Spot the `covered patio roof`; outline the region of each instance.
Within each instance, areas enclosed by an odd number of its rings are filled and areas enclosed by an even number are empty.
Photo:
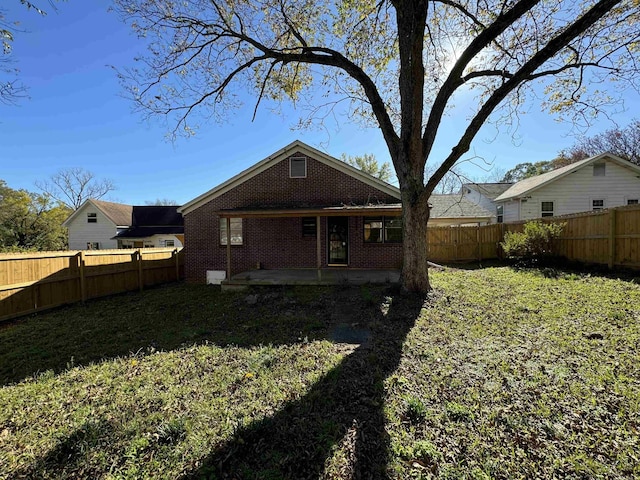
[[[402,211],[402,205],[399,203],[395,204],[378,204],[356,205],[324,206],[280,206],[254,207],[220,210],[215,213],[222,218],[278,218],[282,217],[343,216],[382,215],[401,215]]]

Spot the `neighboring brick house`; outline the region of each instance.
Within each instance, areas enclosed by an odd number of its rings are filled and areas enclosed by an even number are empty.
[[[271,269],[344,267],[354,268],[399,269],[402,263],[402,236],[400,192],[398,188],[371,176],[299,141],[294,142],[216,187],[179,208],[184,218],[186,263],[186,276],[189,281],[205,282],[210,271],[212,275],[234,274],[258,268]],[[458,196],[434,196],[432,223],[446,225],[489,223],[490,213]]]
[[[184,217],[186,248],[186,274],[189,281],[205,282],[207,271],[225,271],[230,267],[232,274],[257,268],[312,268],[334,266],[347,266],[353,268],[400,268],[402,259],[400,194],[397,188],[358,170],[299,141],[294,142],[227,181],[184,205],[180,210]]]

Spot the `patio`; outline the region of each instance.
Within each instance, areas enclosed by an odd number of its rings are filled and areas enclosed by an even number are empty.
[[[312,269],[251,270],[233,275],[230,279],[222,282],[222,289],[232,289],[258,285],[325,285],[348,284],[358,285],[365,284],[374,284],[397,283],[400,277],[400,270],[388,269],[348,269],[338,268]]]

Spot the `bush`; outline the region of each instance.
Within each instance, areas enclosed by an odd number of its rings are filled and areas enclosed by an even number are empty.
[[[532,221],[525,224],[523,232],[507,232],[501,245],[506,256],[510,258],[535,258],[548,257],[553,255],[552,246],[552,242],[559,237],[566,223],[544,223],[540,221]]]

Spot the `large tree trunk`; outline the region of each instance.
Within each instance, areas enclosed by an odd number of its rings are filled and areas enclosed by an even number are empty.
[[[403,264],[401,278],[401,283],[403,291],[425,293],[431,289],[429,280],[427,242],[427,223],[429,219],[430,211],[428,203],[424,197],[418,200],[409,198],[404,192],[402,196],[403,208]]]

